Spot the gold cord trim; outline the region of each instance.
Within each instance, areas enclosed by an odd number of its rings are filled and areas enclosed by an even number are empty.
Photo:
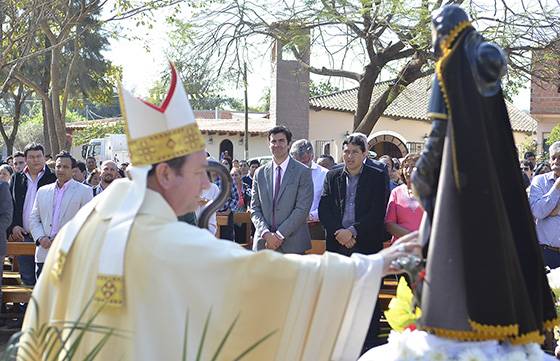
[[[479,341],[495,340],[500,341],[507,341],[514,345],[519,345],[533,343],[543,344],[545,337],[539,330],[533,331],[519,335],[517,334],[519,328],[517,324],[505,326],[493,325],[482,325],[471,320],[469,320],[469,324],[473,327],[474,331],[454,330],[431,327],[420,327],[425,331],[429,332],[438,336],[459,341],[468,341],[472,342]],[[556,319],[551,321],[547,321],[547,323],[557,321]],[[507,333],[513,331],[516,333],[510,334]]]
[[[94,299],[97,302],[108,305],[113,306],[119,307],[123,304],[124,300],[124,286],[123,277],[119,276],[110,276],[98,275],[96,281],[96,287]]]
[[[154,164],[196,152],[201,151],[205,149],[205,143],[201,133],[196,122],[185,126],[149,136],[136,139],[129,139],[129,150],[131,158],[131,163],[137,166]]]
[[[447,89],[443,77],[443,68],[457,47],[451,49],[451,45],[465,28],[472,26],[469,21],[463,21],[450,31],[449,35],[439,44],[443,55],[436,64],[435,69],[436,74],[440,87],[448,112],[448,118],[452,120],[452,112],[449,101]],[[457,189],[461,189],[461,186],[457,164],[456,148],[454,138],[454,133],[452,128],[451,130],[451,143],[453,162],[454,179]]]
[[[480,333],[472,331],[453,330],[440,328],[426,327],[422,327],[421,329],[434,334],[438,336],[450,339],[461,341],[480,341],[497,340],[502,341],[508,338],[503,335],[500,336],[488,334]]]
[[[551,330],[556,326],[560,326],[560,317],[556,317],[556,318],[549,320],[545,321],[543,324],[544,329],[547,330]]]
[[[497,335],[510,336],[517,335],[519,330],[518,325],[516,324],[501,326],[503,325],[487,325],[481,324],[471,320],[469,320],[470,327],[477,332],[484,334]]]
[[[508,340],[512,345],[519,345],[531,343],[543,344],[546,336],[542,335],[539,331],[533,331],[528,333],[527,333]]]
[[[440,43],[440,48],[444,56],[446,52],[450,49],[452,44],[463,30],[467,28],[472,26],[471,22],[467,20],[464,20],[456,25],[449,33]]]
[[[448,118],[447,114],[432,112],[428,113],[428,115],[431,118],[445,120],[449,119]]]
[[[53,266],[51,270],[51,274],[56,280],[60,280],[66,260],[67,256],[62,250],[58,250]]]

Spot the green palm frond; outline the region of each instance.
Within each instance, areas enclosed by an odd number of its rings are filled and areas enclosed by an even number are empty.
[[[228,328],[221,340],[210,361],[216,361],[220,355],[236,324],[241,314],[238,314]],[[204,346],[211,317],[212,309],[210,309],[206,318],[197,353],[196,361],[200,361],[204,350]],[[238,361],[242,359],[277,332],[277,329],[267,334],[251,345],[233,360]],[[183,361],[186,361],[187,345],[187,337],[189,320],[187,311],[183,349]]]
[[[104,307],[103,305],[94,310],[90,316],[86,317],[93,302],[92,298],[86,305],[76,321],[55,321],[49,324],[36,324],[32,327],[14,334],[10,339],[0,361],[11,361],[15,360],[22,361],[55,360],[72,361],[76,358],[77,352],[87,333],[96,333],[102,336],[81,361],[94,361],[106,345],[111,337],[128,338],[131,334],[127,332],[108,327],[97,325],[93,323]],[[213,309],[210,309],[206,318],[196,353],[196,361],[201,361],[204,353]],[[212,355],[211,361],[217,361],[220,356],[240,317],[239,313],[229,326]],[[272,331],[255,342],[237,356],[234,360],[237,361],[242,359],[277,332]],[[189,310],[186,314],[183,343],[182,360],[187,361],[188,347]],[[37,316],[39,313],[39,307],[33,298],[29,306],[37,308]]]
[[[17,359],[23,361],[52,360],[60,360],[69,361],[73,360],[86,334],[91,332],[101,334],[101,338],[85,356],[83,361],[93,361],[112,336],[126,337],[127,333],[115,330],[115,329],[94,324],[95,320],[104,307],[104,305],[97,308],[90,317],[83,321],[94,299],[89,300],[76,321],[57,321],[47,324],[35,325],[12,336],[0,361],[12,361]],[[39,307],[36,301],[32,298],[29,307],[35,307],[38,321]]]

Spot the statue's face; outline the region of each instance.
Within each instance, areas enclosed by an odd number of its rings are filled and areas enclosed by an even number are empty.
[[[431,28],[432,38],[432,43],[433,53],[438,57],[440,52],[438,39],[438,34],[433,24],[432,24]]]

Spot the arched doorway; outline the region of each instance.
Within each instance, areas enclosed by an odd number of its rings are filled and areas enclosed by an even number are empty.
[[[228,139],[224,139],[224,140],[220,142],[219,149],[219,155],[220,161],[227,150],[227,153],[231,159],[232,160],[234,159],[233,152],[233,143]]]
[[[401,138],[396,135],[387,133],[383,134],[379,134],[375,136],[369,140],[369,145],[370,149],[376,152],[378,156],[388,155],[392,158],[401,158],[408,154],[408,150],[405,143]]]

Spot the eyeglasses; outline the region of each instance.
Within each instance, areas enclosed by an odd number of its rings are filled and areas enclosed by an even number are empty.
[[[528,167],[522,167],[521,169],[524,171],[528,171],[531,169]]]

